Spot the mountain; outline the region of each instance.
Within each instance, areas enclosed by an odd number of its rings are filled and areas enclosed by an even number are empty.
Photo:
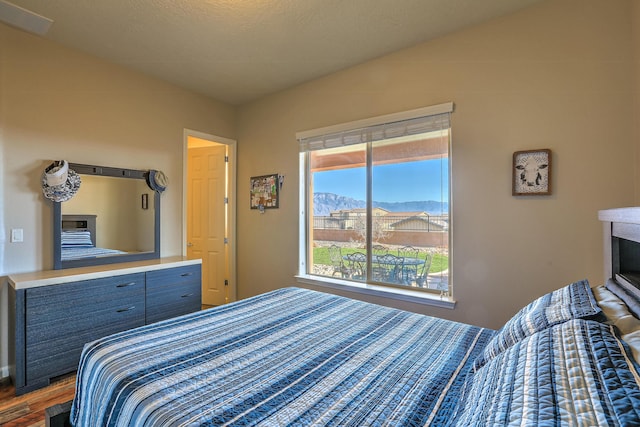
[[[329,216],[329,212],[340,210],[346,210],[358,208],[366,208],[366,204],[365,201],[358,200],[351,198],[330,193],[314,193],[313,203],[314,209],[314,216]]]
[[[340,210],[346,210],[366,207],[365,201],[355,199],[330,193],[314,193],[313,204],[314,202],[314,216],[328,216],[330,212]],[[448,211],[448,203],[430,200],[430,201],[391,202],[373,202],[373,206],[378,207],[393,212],[410,212],[423,211],[432,214],[438,214]]]

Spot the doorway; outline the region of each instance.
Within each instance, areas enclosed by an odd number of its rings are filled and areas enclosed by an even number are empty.
[[[188,259],[202,259],[202,306],[217,306],[236,300],[235,253],[235,185],[234,181],[235,141],[194,131],[185,130],[185,173],[184,208],[185,212],[184,237],[185,235],[184,252]]]

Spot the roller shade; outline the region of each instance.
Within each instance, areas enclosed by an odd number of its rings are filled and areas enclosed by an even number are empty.
[[[382,116],[362,121],[348,123],[305,132],[297,134],[300,152],[304,152],[351,145],[431,132],[443,130],[450,127],[450,119],[453,103],[448,103],[395,115]]]

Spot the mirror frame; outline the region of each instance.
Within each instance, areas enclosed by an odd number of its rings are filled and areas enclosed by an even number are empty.
[[[125,262],[129,262],[154,259],[160,258],[160,194],[153,190],[154,200],[154,251],[146,252],[79,259],[64,261],[61,258],[62,209],[61,202],[53,202],[53,262],[55,270],[78,267],[102,265]],[[78,174],[115,177],[131,179],[141,179],[145,181],[150,171],[117,168],[73,163],[69,163],[69,168],[73,170]]]

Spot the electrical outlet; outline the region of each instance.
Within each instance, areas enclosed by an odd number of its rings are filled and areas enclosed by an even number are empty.
[[[23,242],[23,229],[11,229],[11,242],[14,243]]]

